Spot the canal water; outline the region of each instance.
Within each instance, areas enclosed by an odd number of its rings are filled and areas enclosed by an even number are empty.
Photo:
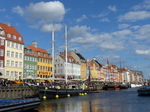
[[[138,88],[128,88],[130,89],[120,90],[110,91],[106,91],[99,93],[91,93],[87,95],[83,96],[76,96],[63,98],[44,100],[42,101],[40,106],[36,110],[39,112],[150,112],[150,97],[146,96],[138,96],[137,91]]]

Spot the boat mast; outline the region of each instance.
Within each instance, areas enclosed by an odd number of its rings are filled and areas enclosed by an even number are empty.
[[[54,77],[55,79],[54,74],[54,29],[52,29],[52,82],[54,82]]]
[[[67,71],[67,46],[68,48],[67,42],[68,44],[67,39],[67,25],[65,25],[65,66],[66,64],[65,69],[65,81],[67,85],[67,76],[68,78]]]

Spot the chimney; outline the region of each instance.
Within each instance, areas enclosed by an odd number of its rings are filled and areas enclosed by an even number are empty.
[[[8,26],[10,26],[10,23],[7,23]]]
[[[32,46],[37,47],[37,42],[36,41],[32,41]]]

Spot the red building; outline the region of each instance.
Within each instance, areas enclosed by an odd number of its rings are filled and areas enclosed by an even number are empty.
[[[5,33],[1,26],[0,27],[0,77],[3,73],[4,75],[4,61],[5,47],[5,42],[6,36],[5,38]]]

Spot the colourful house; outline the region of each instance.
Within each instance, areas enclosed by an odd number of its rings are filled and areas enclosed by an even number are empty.
[[[36,54],[33,53],[35,52],[31,51],[33,50],[29,48],[31,47],[25,47],[24,50],[24,74],[23,78],[26,79],[33,79],[37,78],[37,58]]]
[[[37,58],[37,77],[44,78],[42,79],[47,79],[52,77],[52,58],[51,58],[49,53],[44,49],[40,48],[37,47],[37,42],[33,41],[32,44],[32,46],[28,45],[27,47],[31,49],[34,55],[35,54]]]
[[[17,30],[12,26],[11,27],[9,23],[7,24],[0,23],[1,30],[5,31],[4,32],[4,35],[2,36],[6,37],[5,43],[5,47],[4,64],[4,77],[11,80],[19,80],[23,79],[23,65],[24,49],[24,42],[23,38]]]

